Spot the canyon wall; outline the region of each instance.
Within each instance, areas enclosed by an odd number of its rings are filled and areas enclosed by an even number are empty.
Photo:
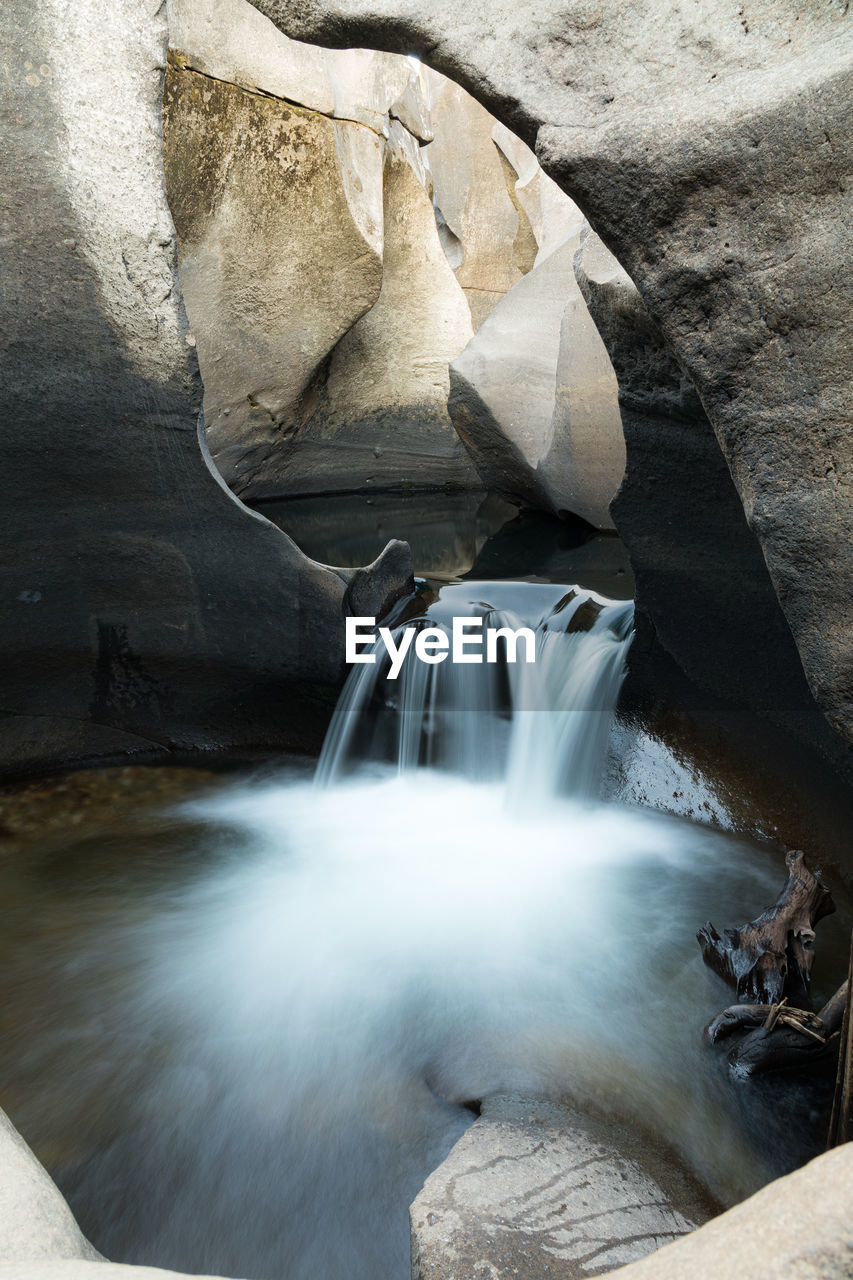
[[[232,489],[247,501],[355,491],[496,489],[511,499],[577,513],[601,527],[611,527],[607,505],[621,477],[625,456],[612,368],[571,275],[571,250],[553,254],[583,223],[578,209],[541,171],[533,153],[460,87],[408,58],[358,49],[331,51],[290,42],[244,0],[170,0],[171,50],[164,105],[166,187],[178,231],[182,284],[203,373],[208,438],[215,463]],[[457,356],[469,394],[462,420],[448,394]],[[504,456],[500,468],[492,463],[495,436]],[[518,449],[519,430],[533,443]]]
[[[853,104],[853,20],[846,5],[814,5],[805,0],[717,0],[700,11],[650,0],[528,7],[504,0],[473,10],[440,0],[425,9],[411,0],[341,0],[333,8],[317,0],[254,0],[256,6],[295,39],[414,52],[457,81],[532,147],[543,167],[576,201],[602,239],[629,273],[664,340],[695,387],[728,465],[750,527],[756,536],[815,699],[841,737],[853,741],[853,509],[849,355],[851,345],[849,176]]]
[[[141,0],[122,0],[105,10],[88,0],[70,5],[2,0],[3,217],[4,389],[2,496],[4,535],[0,558],[0,767],[6,772],[42,771],[80,761],[298,743],[303,732],[294,709],[308,685],[335,683],[342,674],[343,614],[352,575],[310,562],[281,531],[237,502],[206,458],[196,429],[203,390],[177,277],[175,231],[165,196],[160,118],[167,45],[166,13]],[[389,559],[359,586],[379,607],[411,580],[404,551],[392,548]]]

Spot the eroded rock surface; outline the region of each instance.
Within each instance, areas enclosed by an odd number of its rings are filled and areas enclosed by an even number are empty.
[[[434,200],[439,221],[445,224],[458,255],[447,253],[469,304],[473,326],[476,331],[503,296],[532,268],[538,247],[528,212],[514,194],[519,175],[493,139],[494,117],[457,84],[433,72],[427,72],[427,87],[434,141],[425,152],[434,183]]]
[[[572,232],[498,303],[466,350],[451,364],[451,413],[457,430],[467,444],[487,487],[547,511],[576,513],[599,528],[613,528],[608,506],[624,472],[625,445],[617,401],[616,379],[606,351],[575,280],[573,264],[583,218],[577,211]]]
[[[452,425],[447,405],[449,388],[448,365],[472,337],[469,308],[442,249],[420,158],[410,136],[396,121],[384,146],[384,177],[380,184],[386,217],[381,291],[374,306],[340,339],[331,355],[311,413],[298,435],[280,444],[251,491],[256,498],[291,492],[316,493],[419,488],[478,489],[481,481]]]
[[[591,313],[606,343],[619,383],[618,395],[628,459],[625,477],[611,505],[616,527],[629,552],[635,575],[637,637],[629,660],[636,670],[655,637],[697,687],[749,708],[787,728],[846,772],[846,754],[815,704],[754,532],[750,529],[731,476],[698,395],[668,348],[629,276],[593,233],[585,233],[575,259],[576,276]],[[687,482],[701,476],[701,485]]]
[[[516,501],[580,513],[598,525],[608,525],[607,505],[621,474],[623,450],[612,371],[567,264],[553,252],[582,224],[578,209],[542,172],[533,153],[458,85],[410,60],[368,50],[326,51],[291,42],[244,0],[170,0],[172,49],[164,108],[167,187],[180,238],[182,281],[204,378],[207,434],[215,462],[234,491],[251,501],[337,492],[479,488],[496,480],[487,436],[506,457],[515,458],[519,433],[514,406],[523,401],[525,460],[502,489]],[[448,411],[449,367],[498,303],[506,309],[468,358],[476,374],[473,390],[492,414],[482,431],[455,428]]]
[[[286,462],[289,444],[317,405],[311,376],[340,338],[377,301],[383,279],[382,142],[369,130],[182,68],[174,55],[170,57],[164,100],[166,181],[181,248],[181,280],[189,315],[197,318],[194,331],[205,388],[205,414],[209,445],[218,469],[234,492],[263,494],[263,482],[252,484],[259,471],[265,479],[271,463]]]
[[[365,44],[420,53],[437,69],[456,79],[528,143],[535,141],[541,164],[577,202],[632,278],[665,339],[696,388],[726,457],[750,526],[758,539],[814,695],[838,732],[853,741],[853,580],[849,352],[851,348],[849,174],[853,103],[853,20],[847,6],[756,0],[716,0],[700,14],[674,1],[565,6],[547,3],[532,13],[507,0],[474,9],[439,0],[426,9],[410,0],[255,0],[256,6],[294,37],[335,44]]]
[[[238,503],[203,456],[196,429],[202,389],[177,279],[174,229],[164,191],[160,115],[167,42],[166,14],[141,0],[122,0],[105,10],[89,0],[69,6],[3,1],[2,12],[4,150],[2,195],[4,235],[4,464],[0,483],[6,533],[0,553],[0,767],[9,772],[43,771],[75,761],[299,740],[293,700],[298,682],[335,682],[343,669],[343,602],[349,578],[308,560],[282,532]]]
[[[600,1273],[642,1257],[693,1229],[694,1225],[657,1182],[632,1159],[618,1152],[600,1128],[568,1107],[541,1099],[508,1096],[488,1099],[480,1118],[463,1136],[411,1205],[414,1280],[450,1280],[452,1276],[483,1275],[496,1280],[507,1278],[573,1280]],[[689,1210],[702,1218],[708,1214],[695,1192]]]

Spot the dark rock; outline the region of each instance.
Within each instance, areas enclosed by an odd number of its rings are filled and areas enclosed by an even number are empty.
[[[804,676],[801,661],[772,584],[758,541],[751,529],[705,410],[628,276],[594,235],[587,236],[575,260],[579,284],[615,366],[627,453],[626,474],[610,507],[619,533],[628,550],[636,580],[636,619],[639,641],[633,662],[642,661],[643,647],[658,640],[696,686],[752,710],[787,729],[845,769],[847,755],[819,711]]]

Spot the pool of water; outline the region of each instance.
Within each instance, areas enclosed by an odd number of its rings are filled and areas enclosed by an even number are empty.
[[[545,684],[503,682],[495,699],[481,669],[472,690],[454,675],[431,689],[415,675],[392,692],[369,680],[360,708],[383,721],[383,734],[337,735],[349,745],[318,787],[312,761],[278,761],[232,776],[144,769],[100,771],[13,789],[0,797],[0,965],[0,1070],[5,1108],[58,1182],[95,1246],[114,1260],[269,1280],[405,1280],[409,1273],[408,1204],[474,1116],[467,1103],[501,1091],[568,1097],[627,1126],[637,1142],[659,1144],[720,1204],[730,1204],[821,1150],[831,1082],[782,1078],[734,1088],[720,1055],[702,1050],[701,1028],[732,996],[701,964],[694,932],[708,917],[721,927],[749,920],[773,900],[785,879],[783,850],[739,832],[702,771],[683,765],[676,788],[695,796],[704,823],[637,805],[625,779],[661,791],[677,757],[664,743],[645,743],[614,714],[628,632],[623,554],[616,540],[515,516],[456,561],[455,585],[441,585],[454,557],[436,553],[416,566],[435,578],[423,601],[433,623],[473,609],[511,613],[532,625],[548,659]],[[833,882],[840,911],[820,925],[814,978],[817,1000],[833,992],[846,970],[850,904]],[[602,684],[582,684],[604,653],[610,675]],[[588,630],[568,634],[575,608]],[[593,698],[562,697],[583,686]]]

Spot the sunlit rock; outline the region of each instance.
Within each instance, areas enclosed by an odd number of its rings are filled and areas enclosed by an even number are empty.
[[[45,1170],[4,1114],[0,1110],[0,1264],[30,1264],[31,1268],[47,1260],[64,1259],[98,1260],[100,1256],[83,1236],[65,1200]]]
[[[674,1198],[631,1156],[615,1147],[613,1135],[568,1107],[537,1097],[501,1096],[488,1099],[481,1115],[426,1183],[410,1210],[414,1280],[446,1280],[459,1275],[486,1275],[496,1280],[553,1278],[564,1280],[608,1271],[642,1257],[691,1231],[695,1224],[685,1213],[701,1219],[709,1214],[695,1190],[676,1185]]]
[[[474,329],[478,329],[495,305],[531,269],[538,248],[527,210],[515,195],[515,185],[519,176],[508,157],[491,138],[495,119],[460,86],[431,71],[427,81],[434,141],[425,152],[434,183],[434,201],[439,218],[449,229],[459,253],[455,261],[451,258],[455,273],[469,303]]]
[[[213,458],[235,492],[255,491],[253,479],[272,453],[278,459],[315,405],[309,384],[316,368],[346,331],[378,298],[382,280],[382,140],[369,130],[290,105],[181,68],[170,63],[164,100],[166,185],[179,237],[181,280],[196,339],[205,392],[206,429]]]
[[[477,474],[451,423],[447,406],[450,362],[465,347],[472,334],[468,305],[442,250],[428,189],[428,179],[413,139],[399,123],[393,123],[385,150],[384,191],[385,236],[381,292],[375,304],[339,341],[332,354],[315,410],[289,448],[284,440],[253,487],[254,496],[285,491],[303,493],[445,485],[459,489],[480,487]]]
[[[451,411],[457,431],[467,443],[486,486],[545,510],[576,513],[600,528],[613,528],[608,506],[624,470],[624,441],[616,397],[616,381],[606,350],[590,318],[574,277],[573,262],[580,230],[580,216],[575,217],[575,232],[520,281],[498,304],[464,352],[451,366]]]

